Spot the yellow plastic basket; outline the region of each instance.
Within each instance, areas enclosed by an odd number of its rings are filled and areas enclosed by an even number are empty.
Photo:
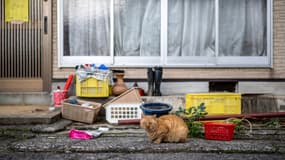
[[[185,106],[187,110],[191,107],[196,107],[200,105],[201,103],[205,103],[206,109],[208,113],[208,115],[216,115],[235,114],[240,114],[241,112],[241,94],[235,93],[201,93],[197,94],[186,94],[185,97]]]
[[[91,77],[87,79],[80,82],[78,78],[78,76],[76,76],[76,96],[83,97],[108,97],[109,95],[109,83],[108,79],[104,80],[99,80]]]

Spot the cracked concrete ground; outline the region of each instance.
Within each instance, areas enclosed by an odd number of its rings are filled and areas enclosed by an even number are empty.
[[[232,141],[221,141],[207,140],[203,138],[191,138],[185,143],[170,143],[154,144],[150,143],[144,131],[137,125],[112,125],[104,123],[99,123],[88,125],[80,123],[73,123],[67,120],[62,120],[53,124],[45,125],[0,126],[1,133],[0,140],[0,159],[59,159],[148,159],[157,159],[161,160],[168,159],[208,159],[226,159],[230,160],[237,159],[257,159],[266,160],[270,159],[285,160],[285,132],[284,128],[276,129],[254,129],[251,136],[243,135],[236,135]],[[100,127],[108,127],[110,130],[99,137],[89,140],[78,140],[68,138],[68,133],[70,129],[90,130],[94,130]]]

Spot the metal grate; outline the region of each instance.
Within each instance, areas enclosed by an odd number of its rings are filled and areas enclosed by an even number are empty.
[[[43,10],[42,0],[29,0],[29,21],[22,24],[13,24],[5,22],[4,8],[5,6],[4,4],[5,0],[0,0],[0,23],[0,61],[0,78],[41,78],[41,61],[43,50],[42,34],[43,24],[42,18]]]

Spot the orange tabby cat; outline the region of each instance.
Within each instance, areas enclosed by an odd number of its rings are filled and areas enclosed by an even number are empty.
[[[156,116],[151,116],[143,115],[143,116],[140,122],[140,126],[145,129],[151,142],[158,144],[162,142],[184,142],[187,140],[187,136],[189,131],[187,126],[183,120],[177,116],[175,115],[164,115],[158,118],[154,117]]]

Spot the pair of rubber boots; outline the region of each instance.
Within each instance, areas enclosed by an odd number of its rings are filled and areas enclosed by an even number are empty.
[[[161,84],[162,78],[162,74],[163,72],[162,67],[154,67],[150,68],[147,68],[148,91],[147,94],[149,96],[161,96],[160,86]]]

